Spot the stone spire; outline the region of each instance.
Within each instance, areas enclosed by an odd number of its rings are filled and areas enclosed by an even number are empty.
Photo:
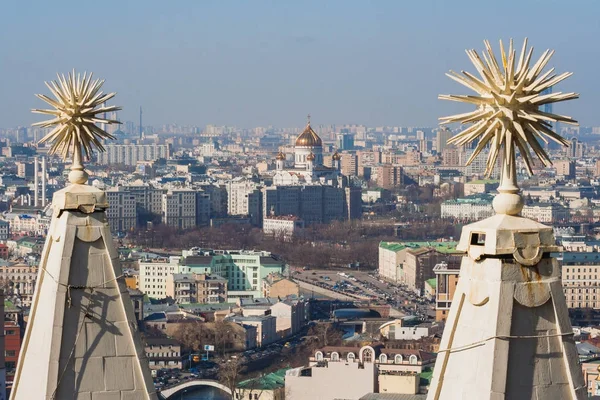
[[[135,318],[133,308],[124,280],[105,214],[108,205],[104,192],[86,184],[87,176],[82,164],[81,149],[90,150],[89,144],[66,140],[67,149],[54,145],[75,132],[89,131],[98,134],[97,127],[91,128],[80,113],[71,119],[62,108],[64,120],[55,130],[63,135],[53,139],[53,149],[60,149],[64,157],[73,154],[73,165],[69,175],[70,185],[53,195],[53,216],[39,266],[39,276],[10,399],[75,399],[138,400],[157,399]],[[96,89],[96,84],[88,80],[70,76],[61,80],[61,85],[52,86],[66,99],[72,98],[71,104],[85,104],[85,91]]]
[[[442,98],[486,104],[474,112],[444,119],[475,123],[450,141],[464,143],[480,138],[476,152],[481,151],[487,142],[492,143],[488,160],[488,171],[494,166],[499,152],[504,151],[501,186],[493,204],[497,215],[464,227],[457,249],[465,253],[462,260],[459,280],[444,331],[427,400],[475,399],[480,400],[520,399],[535,400],[562,400],[585,399],[586,393],[561,282],[559,264],[551,254],[561,250],[555,244],[552,228],[519,216],[523,204],[516,178],[515,151],[517,147],[531,170],[528,145],[544,163],[547,156],[536,140],[542,134],[561,142],[562,138],[548,128],[547,118],[573,121],[567,117],[538,112],[539,103],[553,99],[540,93],[549,81],[556,82],[556,77],[537,78],[549,58],[546,51],[531,73],[528,67],[531,51],[525,60],[526,45],[515,71],[515,56],[511,43],[508,56],[501,45],[504,71],[500,70],[490,46],[486,41],[489,63],[483,64],[474,50],[467,52],[484,78],[473,85],[473,76],[466,73],[457,80],[477,88],[478,96],[446,96]],[[575,94],[565,94],[562,99],[575,98]],[[490,85],[490,93],[486,93],[484,81]]]

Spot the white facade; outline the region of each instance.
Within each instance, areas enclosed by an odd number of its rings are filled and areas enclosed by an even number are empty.
[[[393,282],[401,282],[400,265],[401,265],[400,254],[406,247],[396,243],[381,242],[379,246],[379,253],[378,272],[381,277]]]
[[[271,216],[263,218],[263,231],[265,235],[278,237],[282,237],[285,239],[289,239],[298,234],[304,227],[304,221],[297,217],[293,216]]]
[[[167,276],[173,274],[180,273],[180,268],[179,263],[180,257],[170,257],[168,260],[164,259],[153,261],[139,261],[139,290],[153,298],[161,299],[167,297]]]
[[[232,181],[227,183],[226,187],[228,198],[228,215],[250,215],[249,200],[250,194],[258,190],[256,182],[245,180],[243,181]]]
[[[98,164],[105,165],[122,164],[132,166],[136,166],[137,162],[142,161],[154,161],[161,158],[168,159],[170,156],[170,145],[148,144],[149,145],[127,144],[109,144],[105,145],[106,152],[98,152]]]
[[[307,159],[311,153],[315,156],[314,165],[322,165],[323,161],[322,146],[295,146],[295,167],[299,169],[306,169],[308,164]]]
[[[495,215],[491,201],[489,202],[484,200],[480,201],[463,201],[466,199],[461,199],[457,200],[452,200],[446,201],[441,204],[441,218],[450,218],[468,220],[478,220],[490,217]]]
[[[559,204],[553,203],[544,203],[542,204],[525,205],[522,210],[521,214],[523,217],[532,219],[542,223],[552,223],[567,219],[569,215],[569,210]]]

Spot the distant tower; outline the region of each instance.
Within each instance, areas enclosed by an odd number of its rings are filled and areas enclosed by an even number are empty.
[[[46,157],[42,157],[42,162],[41,160],[42,166],[41,187],[41,202],[42,207],[46,207],[46,193],[47,171],[47,159]]]
[[[100,129],[103,129],[101,130],[106,131],[106,123],[102,122],[101,124],[100,122]],[[107,115],[106,113],[103,113],[101,117],[104,119],[106,119]],[[102,103],[101,107],[104,108],[106,105],[106,103]]]
[[[333,154],[332,159],[333,163],[333,167],[337,172],[341,171],[341,156],[337,151]]]
[[[279,152],[276,157],[276,170],[279,171],[283,170],[284,168],[284,164],[286,157],[284,153],[280,152]]]
[[[141,140],[143,137],[143,124],[142,117],[143,115],[142,108],[140,105],[139,123],[139,139]]]
[[[314,153],[311,152],[306,158],[306,167],[308,172],[313,172],[315,159],[316,158]]]
[[[39,205],[39,194],[38,196],[39,190],[39,162],[38,157],[34,157],[34,207],[38,207]]]

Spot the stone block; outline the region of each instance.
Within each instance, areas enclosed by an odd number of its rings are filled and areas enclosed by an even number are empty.
[[[134,363],[132,357],[106,357],[104,360],[104,379],[106,390],[131,390],[135,389],[134,374]]]
[[[104,392],[93,392],[92,395],[92,400],[121,400],[121,392],[119,391],[106,391]]]
[[[104,365],[102,357],[89,357],[87,358],[79,358],[75,360],[76,384],[79,392],[100,392],[105,390],[104,383],[104,379],[100,378],[104,376]]]
[[[76,393],[76,395],[75,400],[90,400],[92,399],[92,395],[91,392],[78,392],[80,393]]]
[[[116,356],[115,336],[117,333],[116,327],[111,322],[104,320],[101,315],[101,310],[95,309],[95,312],[91,322],[86,322],[86,331],[88,347],[87,355],[90,357],[109,357]],[[86,321],[90,321],[87,318]]]
[[[121,393],[121,400],[145,400],[149,398],[154,399],[156,399],[156,395],[152,396],[152,395],[148,397],[148,396],[145,391],[141,390],[136,390],[134,391],[125,391]]]
[[[116,350],[116,356],[130,356],[138,354],[132,340],[129,333],[128,334],[129,329],[128,322],[115,322],[115,328],[120,332],[122,336],[117,335],[115,338]]]

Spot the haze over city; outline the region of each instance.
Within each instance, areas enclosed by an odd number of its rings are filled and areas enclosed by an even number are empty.
[[[473,70],[464,52],[467,47],[481,50],[487,37],[497,49],[499,39],[514,38],[519,45],[527,35],[535,46],[537,55],[550,46],[557,51],[550,65],[575,72],[568,89],[581,93],[580,101],[555,106],[557,113],[576,114],[583,127],[600,124],[594,100],[600,87],[596,74],[599,57],[592,44],[600,32],[597,20],[600,5],[593,1],[564,2],[560,1],[507,1],[500,3],[468,1],[371,2],[351,1],[254,2],[180,1],[174,3],[161,1],[125,2],[110,0],[99,3],[91,2],[8,2],[3,5],[0,38],[2,84],[0,98],[0,127],[26,126],[38,120],[28,110],[41,105],[32,95],[41,91],[39,81],[54,79],[56,72],[92,70],[107,80],[106,91],[117,91],[124,110],[118,117],[122,120],[137,120],[138,107],[143,105],[145,124],[173,123],[202,126],[208,124],[248,127],[273,125],[279,127],[301,126],[308,111],[317,124],[354,123],[369,125],[436,126],[438,117],[463,110],[460,106],[437,101],[438,93],[455,93],[458,86],[443,75],[450,69]]]
[[[597,73],[600,6],[597,1],[226,1],[102,1],[6,2],[1,9],[0,53],[0,325],[0,400],[571,400],[600,399],[600,126]]]

